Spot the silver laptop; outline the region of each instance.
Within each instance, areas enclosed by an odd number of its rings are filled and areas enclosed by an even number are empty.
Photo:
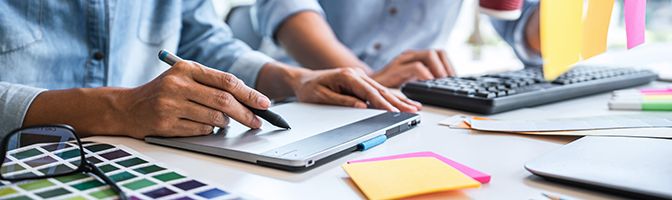
[[[534,174],[550,180],[562,182],[640,199],[672,199],[672,140],[668,139],[652,138],[593,136],[587,136],[562,147],[541,157],[527,163],[524,167]]]
[[[418,114],[389,112],[380,110],[351,108],[300,103],[290,103],[272,107],[271,110],[284,118],[293,129],[287,130],[278,128],[264,121],[261,129],[250,129],[232,120],[229,127],[221,129],[214,134],[206,136],[177,138],[146,137],[146,142],[199,152],[291,171],[308,169],[319,165],[357,150],[365,150],[382,143],[387,139],[416,126],[420,121]]]

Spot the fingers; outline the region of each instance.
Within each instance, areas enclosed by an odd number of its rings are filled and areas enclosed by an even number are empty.
[[[412,62],[406,65],[411,69],[411,74],[415,75],[415,79],[416,78],[419,80],[430,80],[435,78],[429,70],[423,63],[416,61],[417,62]]]
[[[418,56],[419,60],[423,62],[431,72],[434,76],[436,78],[442,78],[447,76],[446,68],[440,58],[436,51],[432,50],[425,50],[427,51],[422,51]]]
[[[188,99],[215,110],[219,111],[246,126],[256,129],[261,127],[261,122],[259,118],[255,116],[252,112],[245,107],[231,94],[227,92],[204,85],[202,85],[195,83],[189,90],[185,92]]]
[[[352,96],[348,96],[336,93],[325,87],[319,87],[315,92],[323,97],[321,98],[325,100],[324,104],[325,103],[327,103],[337,105],[353,107],[358,108],[367,108],[367,104],[361,100],[353,97]]]
[[[392,94],[392,92],[388,89],[371,79],[367,77],[363,77],[363,79],[374,87],[375,87],[377,91],[383,98],[389,102],[400,111],[403,112],[416,112],[419,110],[414,104],[410,104],[402,100],[398,95]],[[405,97],[402,99],[406,99]]]
[[[168,133],[170,134],[164,136],[175,137],[182,137],[193,136],[206,135],[211,134],[214,128],[213,126],[197,122],[192,121],[187,119],[181,119],[174,125],[172,133]]]
[[[352,92],[357,96],[366,100],[373,106],[376,108],[383,109],[391,111],[399,112],[399,110],[391,104],[379,93],[377,89],[368,82],[359,76],[349,70],[343,70],[341,74],[343,79],[344,80],[336,80],[342,83],[345,87],[349,87]]]
[[[420,111],[422,108],[422,104],[416,101],[410,99],[403,95],[399,94],[395,94],[396,97],[406,103],[415,107],[417,111]]]
[[[198,67],[194,68],[192,75],[195,81],[202,83],[211,87],[226,91],[232,95],[241,102],[254,108],[265,110],[270,106],[270,99],[259,92],[245,85],[242,80],[239,79],[232,74],[219,71],[203,66],[197,63],[193,63]]]
[[[229,122],[229,118],[222,112],[190,101],[186,101],[188,102],[179,110],[182,112],[180,118],[187,119],[204,124],[211,125],[209,126],[226,127]]]
[[[445,51],[446,50],[439,49],[437,50],[436,50],[438,55],[446,70],[447,74],[447,76],[455,76],[456,74],[451,61],[449,59]]]

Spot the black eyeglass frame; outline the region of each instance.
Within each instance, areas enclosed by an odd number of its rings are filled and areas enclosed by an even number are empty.
[[[80,158],[81,162],[77,168],[70,172],[66,172],[57,174],[45,175],[32,177],[18,178],[8,178],[4,177],[2,173],[0,173],[0,180],[4,180],[12,182],[19,181],[42,179],[59,177],[81,173],[91,173],[97,176],[101,179],[115,191],[119,196],[120,200],[126,200],[127,198],[124,192],[118,185],[96,166],[90,162],[86,158],[86,154],[83,147],[81,140],[77,135],[75,131],[71,126],[62,124],[55,124],[53,125],[42,125],[32,126],[16,129],[12,131],[6,135],[2,138],[2,149],[0,149],[0,158],[5,160],[9,148],[8,144],[10,139],[13,135],[18,134],[26,130],[38,128],[58,128],[65,129],[71,132],[76,141],[80,151]]]

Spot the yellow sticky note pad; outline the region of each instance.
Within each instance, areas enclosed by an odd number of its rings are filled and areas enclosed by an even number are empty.
[[[368,199],[394,199],[435,192],[469,188],[479,187],[480,183],[437,159],[430,157],[418,157],[416,158],[409,158],[369,162],[356,163],[343,165],[344,169]]]
[[[583,44],[582,59],[586,59],[602,53],[607,49],[607,36],[614,3],[614,0],[587,0],[587,7],[583,25]]]
[[[572,65],[579,61],[582,53],[582,39],[583,34],[582,30],[583,26],[582,20],[583,12],[583,0],[542,0],[540,3],[540,27],[541,51],[544,62],[544,78],[547,80],[553,80],[570,69]]]

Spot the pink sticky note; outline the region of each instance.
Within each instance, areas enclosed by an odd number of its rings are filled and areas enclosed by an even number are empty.
[[[627,48],[630,49],[635,47],[645,42],[645,22],[646,4],[646,0],[624,0],[624,13],[626,30],[627,40]]]
[[[432,152],[416,152],[414,153],[400,154],[396,155],[381,157],[360,160],[348,161],[348,164],[365,162],[380,161],[397,159],[417,157],[433,157],[449,165],[457,170],[481,183],[488,183],[492,177],[489,175],[454,161]]]

